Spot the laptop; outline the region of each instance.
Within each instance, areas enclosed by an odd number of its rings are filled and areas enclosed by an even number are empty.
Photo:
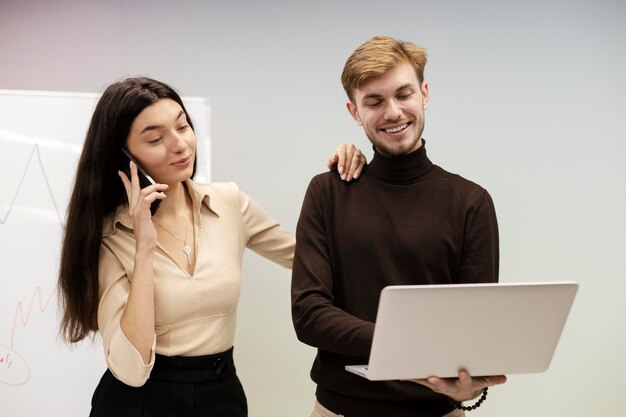
[[[548,370],[579,285],[575,282],[541,282],[537,283],[506,283],[390,286],[381,291],[372,345],[368,365],[346,365],[346,370],[373,381],[426,378],[430,376],[457,377],[459,369],[465,369],[473,376],[539,373]]]

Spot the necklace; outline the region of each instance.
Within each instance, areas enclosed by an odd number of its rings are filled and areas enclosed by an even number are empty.
[[[173,233],[158,222],[157,221],[153,219],[153,222],[156,224],[166,232],[178,240],[182,242],[183,242],[183,246],[182,250],[185,254],[187,257],[189,267],[190,265],[191,267],[191,258],[190,256],[192,249],[188,244],[187,242],[188,220],[186,221],[185,236],[186,237],[182,238]]]

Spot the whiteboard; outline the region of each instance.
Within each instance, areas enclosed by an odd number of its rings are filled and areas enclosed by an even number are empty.
[[[56,288],[63,225],[76,167],[91,115],[100,94],[77,93],[0,90],[0,255],[0,408],[2,416],[58,416],[68,417],[88,415],[92,393],[106,367],[99,338],[74,345],[67,345],[58,334],[59,317]],[[204,98],[184,97],[183,101],[194,125],[198,139],[198,160],[196,180],[210,181],[210,106]]]

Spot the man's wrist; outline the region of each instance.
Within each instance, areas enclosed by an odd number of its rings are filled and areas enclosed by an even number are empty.
[[[489,387],[485,387],[485,388],[481,390],[482,394],[480,398],[475,403],[470,406],[464,406],[462,403],[451,398],[449,398],[449,400],[453,406],[457,409],[461,409],[465,411],[471,411],[479,407],[485,400],[487,396],[488,388]]]

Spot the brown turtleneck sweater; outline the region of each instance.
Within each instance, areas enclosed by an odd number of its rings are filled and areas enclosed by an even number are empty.
[[[311,377],[317,384],[317,399],[322,405],[336,413],[352,417],[378,417],[382,416],[407,417],[440,417],[453,409],[445,397],[415,383],[399,381],[372,382],[345,371],[344,365],[367,363],[371,345],[380,291],[387,285],[397,285],[496,282],[498,278],[499,250],[496,215],[492,200],[487,191],[476,184],[432,164],[423,145],[411,154],[395,157],[387,157],[375,151],[374,158],[357,181],[345,184],[336,173],[329,172],[313,177],[306,193],[296,231],[296,247],[292,279],[292,314],[298,339],[319,349],[311,371]]]

